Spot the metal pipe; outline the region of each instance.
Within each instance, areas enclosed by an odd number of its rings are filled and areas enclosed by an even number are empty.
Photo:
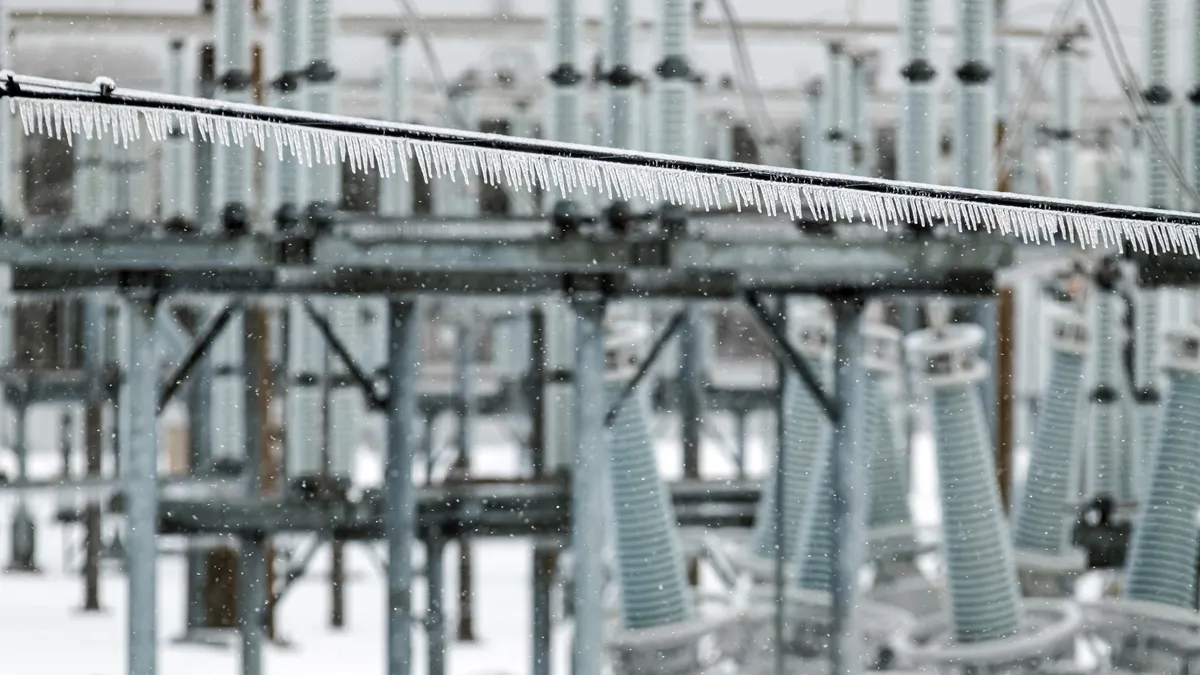
[[[446,642],[444,608],[444,541],[439,532],[433,531],[427,536],[426,550],[427,612],[426,620],[428,671],[428,675],[444,675],[446,671]]]
[[[854,411],[862,408],[862,298],[844,297],[832,300],[835,323],[835,344],[834,348],[835,382],[834,400],[837,411],[833,434],[833,452],[830,457],[831,499],[833,505],[830,524],[833,534],[830,555],[832,574],[831,587],[831,675],[851,675],[860,672],[859,663],[861,647],[856,624],[856,603],[857,579],[862,562],[866,500],[862,499],[863,483],[861,471],[864,442],[862,425],[854,423]]]
[[[388,551],[387,574],[387,675],[407,675],[411,672],[412,650],[412,545],[416,531],[415,494],[412,477],[417,411],[417,375],[419,352],[419,317],[414,301],[393,299],[389,303],[389,334],[387,442],[385,461],[385,504],[384,523]]]
[[[158,512],[157,463],[158,449],[157,426],[157,399],[156,298],[152,293],[135,293],[127,296],[128,329],[126,335],[127,360],[119,410],[125,421],[128,456],[122,467],[125,499],[126,534],[126,566],[128,579],[137,581],[127,584],[128,602],[128,671],[130,675],[153,675],[157,672],[156,613],[157,548],[156,543]]]
[[[605,396],[604,380],[605,360],[604,325],[605,302],[602,296],[574,296],[571,301],[575,314],[576,337],[574,386],[575,396],[575,445],[572,464],[571,515],[571,540],[574,563],[573,583],[575,623],[572,675],[598,675],[603,671],[604,637],[604,563],[603,558],[605,513],[602,486],[596,477],[607,475],[605,448],[604,406]]]

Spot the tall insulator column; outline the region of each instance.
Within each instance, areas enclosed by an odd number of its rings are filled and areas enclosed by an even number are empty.
[[[308,62],[305,72],[305,84],[308,107],[312,112],[327,113],[336,113],[336,89],[337,71],[333,68],[332,55],[332,44],[335,25],[333,18],[333,0],[308,0],[307,28],[305,32],[308,51]],[[340,195],[340,178],[341,166],[338,157],[328,156],[308,169],[309,181],[308,187],[310,202],[308,206],[310,222],[315,225],[320,221],[331,219]]]
[[[805,88],[805,98],[808,111],[808,122],[806,126],[804,144],[804,168],[811,171],[828,171],[829,154],[827,150],[826,133],[825,86],[822,80],[814,80]]]
[[[180,129],[174,128],[164,145],[162,156],[162,178],[160,212],[160,219],[168,229],[178,230],[194,219],[192,152],[192,146],[182,134]],[[172,39],[169,46],[167,74],[167,93],[179,96],[191,95],[184,59],[185,42],[181,39]],[[91,153],[87,152],[86,161],[91,161]]]
[[[1099,278],[1093,293],[1093,331],[1095,342],[1095,364],[1093,374],[1094,387],[1091,393],[1092,409],[1092,427],[1090,437],[1087,495],[1091,497],[1107,496],[1120,502],[1129,502],[1131,497],[1123,487],[1122,475],[1125,469],[1125,457],[1131,439],[1125,438],[1122,420],[1124,387],[1122,374],[1124,369],[1122,360],[1125,338],[1121,323],[1124,302],[1116,291],[1114,279]]]
[[[1085,369],[1090,337],[1081,316],[1066,308],[1060,308],[1052,320],[1051,351],[1048,380],[1037,421],[1033,450],[1022,493],[1016,505],[1014,519],[1014,547],[1027,592],[1039,587],[1046,575],[1064,576],[1082,571],[1085,561],[1081,553],[1072,547],[1070,526],[1074,521],[1074,509],[1069,507],[1076,501],[1080,434],[1080,411],[1084,396]]]
[[[835,42],[828,45],[829,61],[829,75],[826,81],[827,90],[825,94],[826,110],[824,141],[829,172],[845,174],[851,170],[851,147],[849,110],[851,82],[850,69],[850,58],[843,43]]]
[[[306,0],[280,0],[275,25],[275,42],[278,55],[278,75],[272,83],[273,99],[276,105],[285,109],[305,108],[301,87],[306,76],[304,70],[305,18]],[[301,160],[285,152],[283,159],[278,159],[278,154],[266,153],[274,169],[275,186],[273,204],[276,211],[272,214],[279,229],[284,230],[296,226],[300,216],[301,200],[307,196],[304,180],[308,174],[300,168]]]
[[[668,492],[660,477],[648,422],[648,414],[644,392],[634,392],[619,408],[611,429],[608,445],[611,509],[613,516],[617,566],[620,578],[622,623],[626,629],[638,630],[680,623],[692,616],[692,602],[686,579],[675,517]],[[609,398],[614,402],[636,369],[638,345],[630,342],[630,332],[618,326],[609,335],[607,350]]]
[[[1055,81],[1054,102],[1054,127],[1050,131],[1053,140],[1054,158],[1054,167],[1051,196],[1068,200],[1074,196],[1074,179],[1079,121],[1078,58],[1073,46],[1073,38],[1070,34],[1060,37],[1053,56],[1053,64]]]
[[[409,100],[405,70],[404,48],[407,36],[402,31],[388,34],[384,76],[384,95],[383,118],[388,121],[401,122],[407,121]],[[380,213],[389,216],[407,216],[412,212],[413,191],[412,176],[402,170],[401,174],[383,180],[380,187]]]
[[[900,73],[904,81],[904,105],[901,112],[900,143],[898,160],[899,178],[903,180],[931,184],[937,182],[937,167],[940,161],[937,143],[938,118],[934,84],[937,72],[930,60],[930,39],[932,35],[931,0],[906,0],[903,13],[904,27],[903,35],[906,63]]]
[[[994,19],[994,8],[991,0],[958,0],[957,68],[955,74],[959,82],[959,106],[957,118],[955,145],[959,158],[957,183],[965,188],[993,189],[992,160],[996,134],[993,99]]]
[[[305,300],[299,296],[287,299],[288,317],[288,338],[286,422],[287,426],[285,467],[289,485],[295,494],[301,496],[315,496],[323,470],[322,447],[324,431],[323,373],[325,357],[325,345],[322,337],[305,311]]]
[[[583,141],[581,101],[581,87],[584,77],[579,68],[580,28],[581,24],[578,12],[578,0],[553,0],[551,19],[550,38],[551,61],[555,66],[547,76],[552,88],[549,107],[550,117],[547,123],[548,138],[562,142],[574,143]],[[549,212],[558,201],[570,198],[578,202],[578,197],[563,194],[557,190],[546,190]]]
[[[1147,19],[1145,40],[1147,47],[1147,68],[1144,80],[1146,87],[1143,96],[1149,109],[1151,121],[1157,128],[1169,151],[1174,151],[1174,124],[1168,62],[1170,51],[1170,6],[1167,0],[1146,0]],[[1148,140],[1143,144],[1146,162],[1146,206],[1167,209],[1174,207],[1174,189],[1173,180],[1168,164],[1157,149],[1155,144]]]
[[[819,405],[799,376],[789,368],[783,368],[782,407],[784,412],[780,432],[780,450],[786,470],[782,486],[775,486],[775,469],[768,470],[756,513],[755,526],[751,541],[750,553],[760,559],[764,580],[773,573],[769,561],[774,560],[776,543],[781,540],[786,560],[794,560],[808,502],[808,496],[816,482],[830,438],[831,429]],[[795,348],[825,380],[829,381],[832,321],[823,305],[803,307],[788,302],[790,306],[787,325]],[[784,529],[781,536],[777,536],[775,526],[776,499],[782,504]]]
[[[215,11],[216,42],[215,47],[215,68],[219,85],[218,94],[221,100],[242,104],[251,103],[250,44],[250,29],[251,5],[243,0],[217,0]],[[217,230],[245,232],[249,225],[248,209],[253,199],[253,180],[249,159],[250,148],[231,144],[217,147],[214,177],[214,212],[219,220]]]
[[[1128,599],[1163,604],[1183,608],[1194,608],[1196,600],[1197,515],[1200,511],[1200,329],[1180,327],[1167,336],[1168,399],[1162,432],[1156,453],[1147,496],[1141,507],[1129,556],[1125,595]]]
[[[342,386],[334,385],[330,387],[328,411],[329,422],[327,474],[331,482],[331,487],[340,494],[350,487],[357,451],[362,441],[364,402],[362,393],[356,384],[347,382]],[[330,300],[327,316],[334,331],[356,360],[360,363],[366,336],[362,328],[362,302],[356,299],[338,297]],[[348,371],[341,359],[330,359],[330,374],[334,383],[340,380],[348,380]]]
[[[980,399],[978,384],[985,376],[987,367],[978,354],[984,339],[983,330],[974,325],[954,324],[910,334],[906,341],[912,364],[929,396],[932,405],[943,528],[942,544],[947,573],[954,639],[961,643],[995,640],[1015,635],[1021,626],[1022,610],[1010,540],[1000,502],[990,434]]]
[[[913,553],[916,544],[909,502],[909,473],[906,449],[897,446],[893,419],[894,397],[893,391],[899,384],[901,360],[900,347],[902,332],[883,323],[864,323],[864,385],[862,414],[868,462],[867,474],[869,479],[868,510],[868,535],[877,559]]]

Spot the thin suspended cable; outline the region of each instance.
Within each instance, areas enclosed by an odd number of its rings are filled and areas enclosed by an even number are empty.
[[[451,87],[443,71],[430,37],[430,33],[421,15],[412,4],[411,0],[394,0],[398,9],[403,12],[414,26],[416,35],[421,47],[434,82],[435,87],[442,98],[448,121],[455,126],[466,129],[468,125],[453,102]]]
[[[997,166],[994,174],[997,181],[1007,174],[1014,159],[1011,155],[1016,144],[1027,130],[1028,114],[1038,91],[1041,78],[1057,44],[1063,26],[1074,10],[1078,0],[1061,0],[1042,41],[1035,61],[1027,76],[1020,96],[1017,102],[1016,110],[1010,133],[1005,133],[996,157]]]
[[[743,99],[743,106],[753,121],[748,131],[756,146],[762,148],[765,154],[772,155],[771,162],[780,165],[789,164],[787,155],[781,151],[782,138],[778,127],[769,113],[761,85],[753,68],[753,64],[750,58],[742,26],[729,0],[717,0],[724,17],[734,64],[734,74],[737,87]],[[767,135],[765,139],[756,131],[759,124],[765,130]]]
[[[111,136],[117,143],[138,139],[144,129],[153,140],[165,140],[178,127],[188,139],[241,144],[252,142],[263,150],[273,138],[281,156],[287,152],[309,163],[345,161],[353,171],[372,170],[386,177],[407,170],[406,158],[414,158],[424,179],[478,180],[530,190],[536,187],[591,191],[622,199],[641,198],[712,210],[731,206],[796,217],[805,211],[820,219],[868,222],[884,230],[894,225],[943,222],[962,231],[982,229],[1021,237],[1029,243],[1068,243],[1088,247],[1129,247],[1150,252],[1177,251],[1200,256],[1200,214],[1069,200],[718,161],[364,119],[116,88],[107,77],[85,85],[1,72],[0,96],[8,96],[26,132],[55,136],[71,142],[76,136]]]
[[[1130,109],[1136,124],[1145,130],[1153,145],[1156,153],[1167,166],[1176,182],[1195,207],[1200,208],[1200,195],[1187,178],[1165,138],[1161,129],[1152,116],[1142,91],[1140,80],[1126,53],[1112,14],[1105,0],[1088,0],[1088,7],[1097,29],[1106,59],[1118,82],[1124,98]]]

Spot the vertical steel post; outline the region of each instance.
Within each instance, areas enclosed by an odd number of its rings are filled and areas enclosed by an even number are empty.
[[[571,498],[571,539],[574,564],[574,599],[575,625],[572,675],[598,675],[603,672],[604,608],[604,565],[601,553],[604,545],[605,520],[602,487],[598,477],[607,475],[605,452],[605,358],[604,327],[605,299],[598,295],[575,295],[571,300],[576,317],[575,380],[575,444],[573,456]]]
[[[157,670],[156,637],[156,533],[158,512],[157,457],[157,403],[158,381],[156,333],[157,296],[146,290],[135,290],[127,296],[128,326],[126,348],[125,380],[121,392],[120,412],[125,420],[124,428],[129,437],[125,447],[130,455],[122,464],[127,528],[126,545],[128,587],[128,671],[130,675],[154,675]]]
[[[87,500],[85,511],[84,611],[100,611],[99,578],[100,567],[102,514],[100,502],[93,497]],[[94,377],[105,371],[107,366],[104,350],[105,305],[97,298],[90,295],[83,300],[85,313],[83,343],[85,368]],[[103,407],[97,386],[91,390],[85,404],[84,427],[84,441],[86,448],[86,473],[89,478],[98,478],[102,472],[103,460]]]
[[[551,596],[556,565],[557,551],[549,545],[535,543],[533,552],[532,619],[532,675],[551,675],[551,647],[552,623]]]
[[[458,330],[456,349],[456,364],[459,401],[457,439],[459,453],[455,463],[455,480],[469,480],[471,465],[471,457],[476,445],[474,431],[476,370],[474,356],[477,334],[470,324],[476,318],[472,315]],[[469,536],[460,535],[458,539],[460,556],[459,572],[458,623],[456,633],[459,641],[475,641],[473,615],[473,556]]]
[[[427,609],[426,623],[428,660],[428,675],[446,675],[446,639],[444,609],[444,541],[439,531],[432,531],[427,535],[426,550]]]
[[[385,504],[384,523],[388,552],[387,575],[387,675],[408,675],[411,671],[412,649],[412,602],[411,587],[413,575],[411,550],[416,530],[415,497],[412,475],[415,428],[418,419],[416,381],[419,353],[419,326],[416,305],[412,300],[390,299],[388,308],[389,334],[387,440],[385,463]]]
[[[831,675],[851,675],[859,672],[861,644],[858,640],[855,607],[856,582],[862,559],[866,500],[862,499],[863,485],[861,469],[865,461],[862,425],[853,424],[853,411],[862,405],[862,341],[861,328],[863,299],[856,296],[832,298],[835,321],[835,385],[834,398],[837,417],[834,423],[833,455],[830,459],[833,505],[831,527],[833,534],[832,546],[831,669]]]
[[[237,585],[238,609],[241,638],[241,675],[259,675],[262,671],[262,645],[266,627],[267,591],[267,552],[268,542],[265,533],[258,532],[241,538]],[[259,399],[268,395],[262,386],[266,375],[262,367],[266,365],[259,359],[260,349],[268,338],[265,332],[267,328],[263,315],[265,309],[256,307],[247,311],[247,331],[241,336],[246,356],[245,407],[245,464],[242,476],[244,492],[251,500],[261,498],[263,485],[262,461],[266,450],[263,431],[267,421],[264,417],[265,407]]]

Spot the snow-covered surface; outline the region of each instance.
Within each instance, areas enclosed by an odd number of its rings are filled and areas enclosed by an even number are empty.
[[[64,544],[74,562],[82,539],[76,528],[66,534],[53,520],[56,497],[40,492],[29,501],[39,523],[39,561],[45,573],[33,576],[0,574],[0,624],[6,672],[54,675],[119,675],[124,672],[125,626],[125,579],[113,566],[105,567],[101,594],[106,611],[96,616],[80,612],[83,584],[75,568],[64,568]],[[277,619],[280,635],[292,643],[289,647],[269,646],[265,654],[266,675],[383,672],[384,590],[378,555],[355,543],[347,547],[347,628],[341,632],[329,629],[328,555],[316,558],[308,576],[299,581],[281,606]],[[480,640],[473,644],[453,644],[449,657],[450,673],[457,675],[493,675],[529,672],[531,548],[528,540],[483,539],[476,542],[476,621]],[[160,672],[169,675],[220,675],[237,672],[237,649],[178,644],[175,640],[184,632],[184,561],[176,555],[163,555],[159,564],[159,616]],[[915,450],[913,512],[919,525],[935,524],[938,518],[934,462],[928,436],[923,434]],[[514,475],[520,463],[515,448],[503,445],[484,446],[473,456],[478,475]],[[667,478],[679,476],[680,449],[676,439],[678,420],[667,417],[658,421],[660,467]],[[766,441],[774,436],[766,416],[747,427],[754,430],[747,452],[750,475],[761,475],[766,465]],[[52,438],[34,436],[31,474],[53,476],[59,465]],[[701,462],[708,476],[733,475],[734,465],[717,440],[708,439]],[[377,454],[365,449],[359,456],[356,480],[361,484],[378,484],[381,469]],[[0,491],[0,561],[8,556],[8,522],[16,496]],[[561,623],[555,635],[555,673],[566,673],[570,626]],[[453,613],[457,574],[453,572],[454,546],[447,549],[447,607]],[[732,440],[731,423],[718,416],[710,422],[715,436]],[[423,635],[415,635],[415,672],[422,672],[425,659]],[[489,420],[479,434],[480,439],[505,437]],[[178,550],[182,541],[160,537],[162,549]],[[425,589],[417,587],[414,607],[424,607]]]

